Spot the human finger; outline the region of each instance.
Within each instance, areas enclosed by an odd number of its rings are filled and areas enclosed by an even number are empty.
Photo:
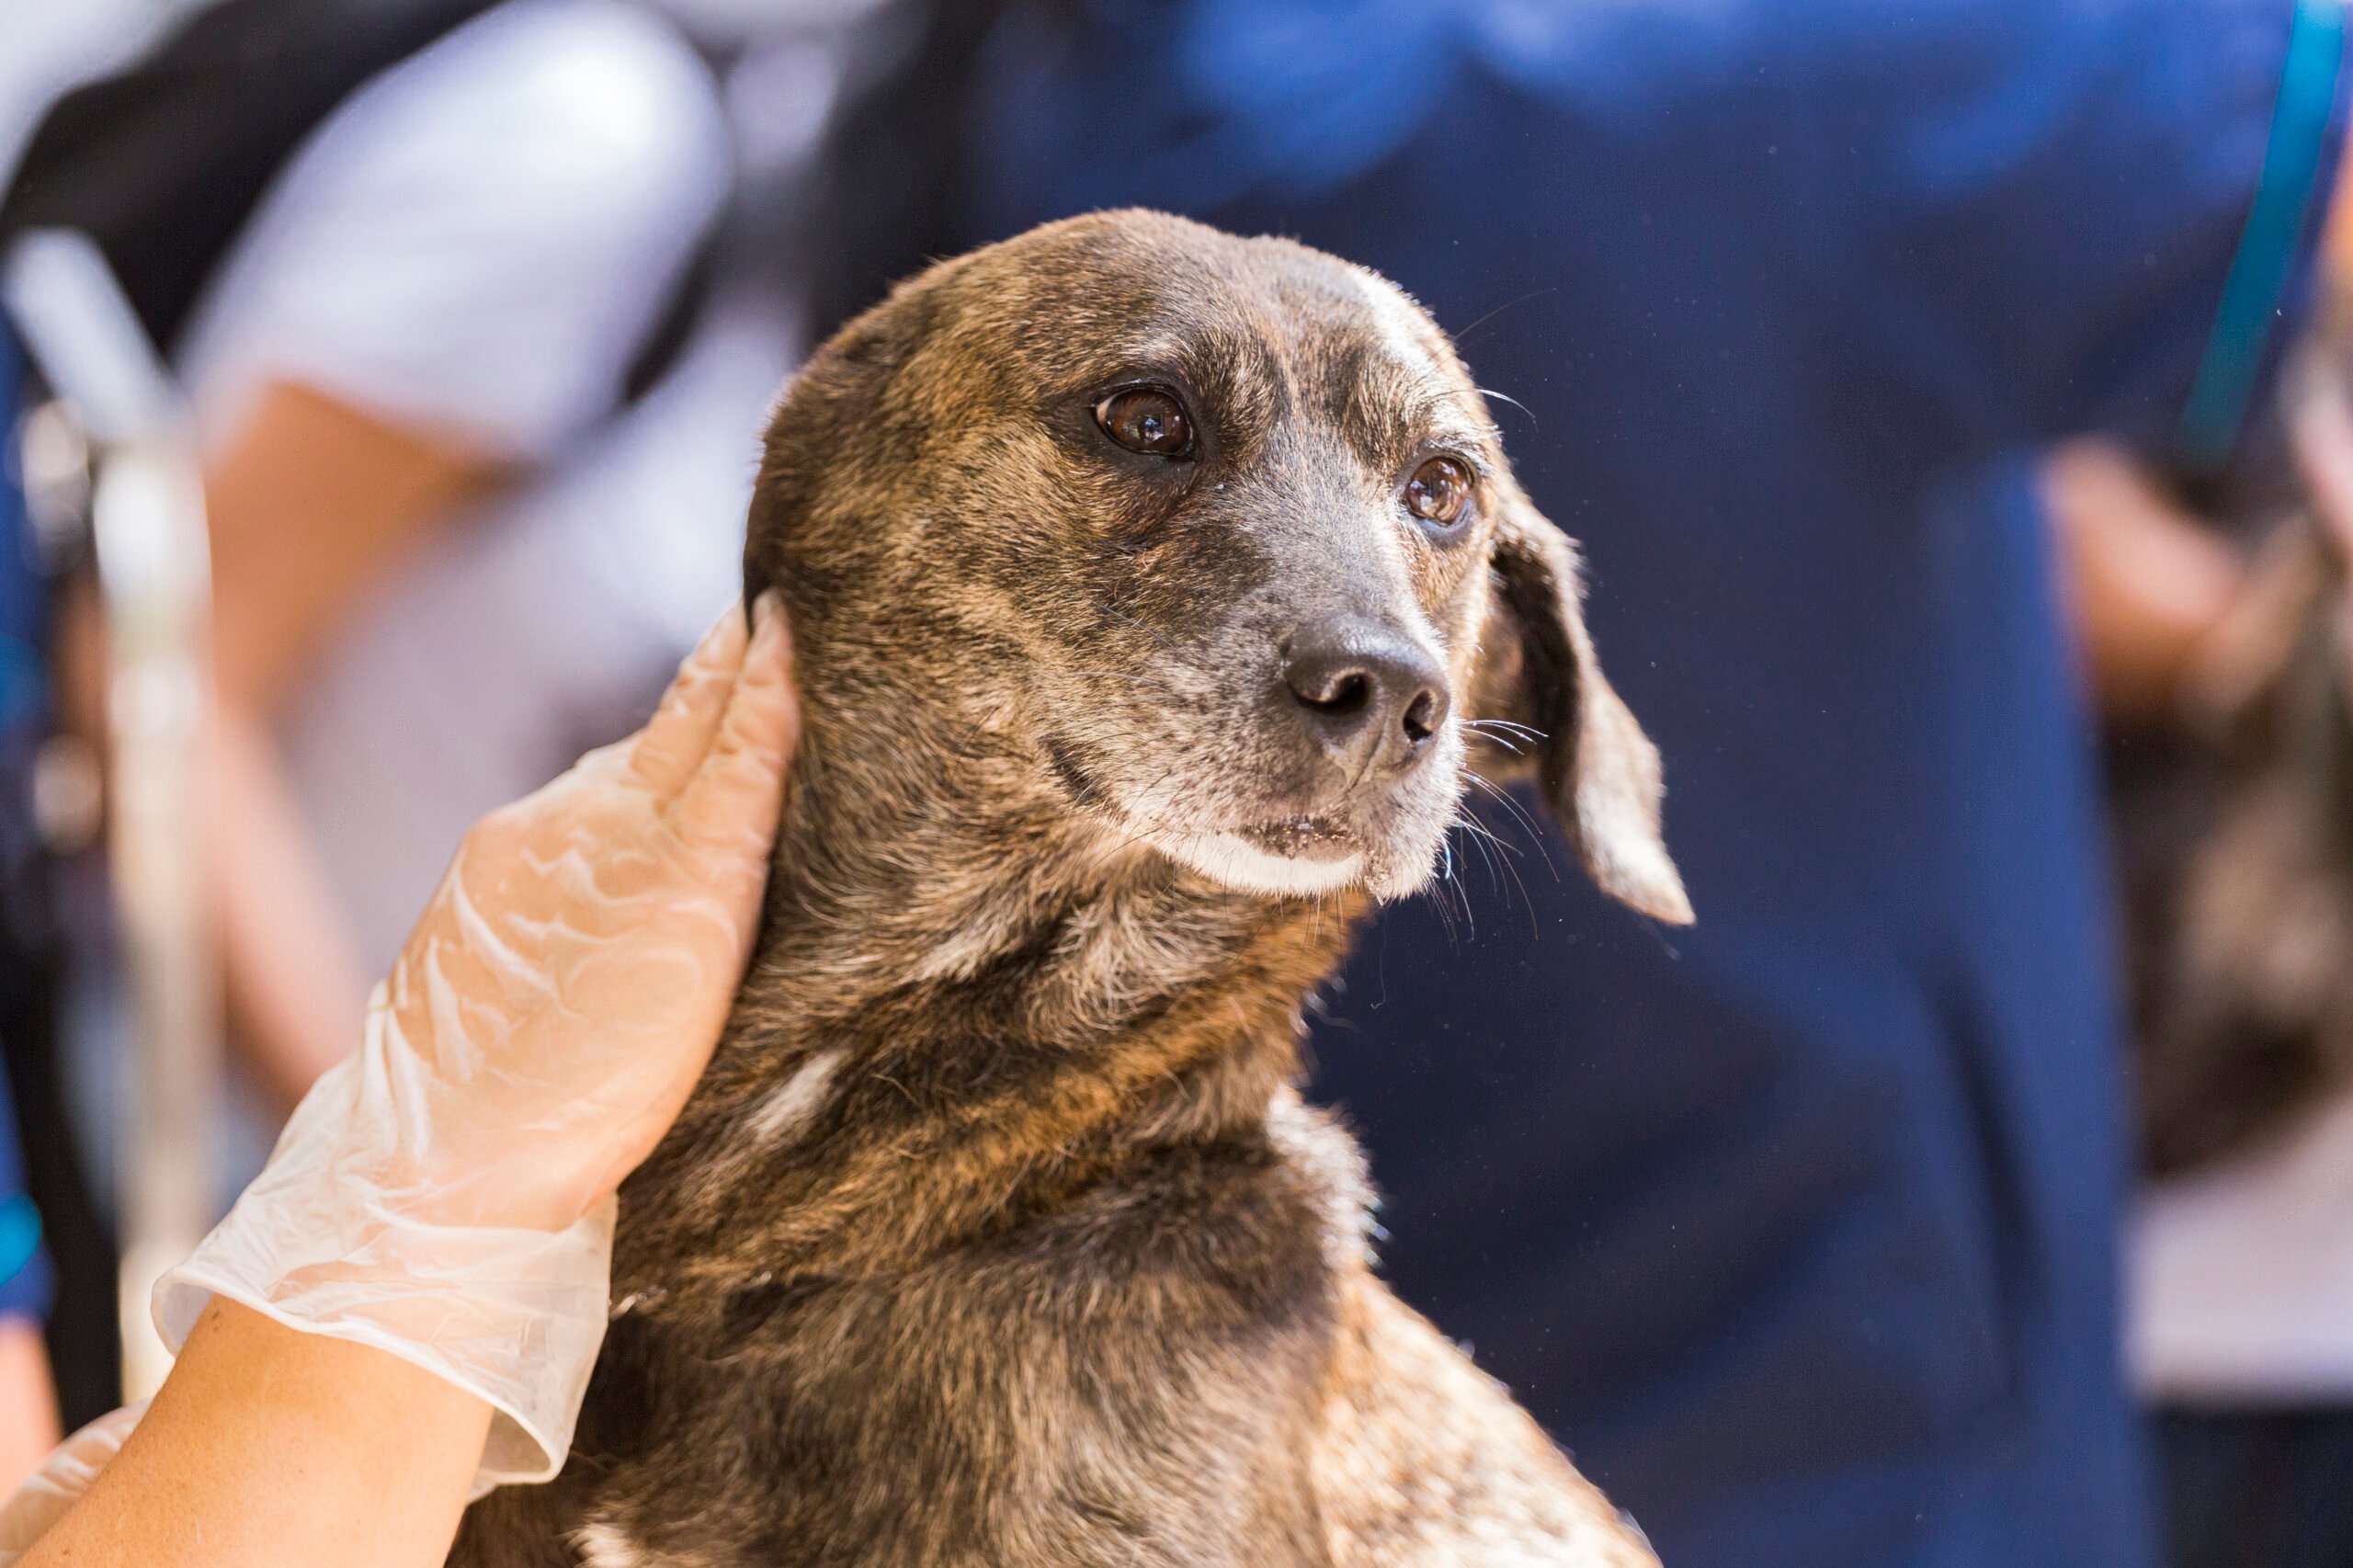
[[[660,798],[672,800],[687,787],[709,755],[733,693],[749,648],[750,637],[743,608],[736,604],[722,615],[682,664],[653,717],[628,745],[629,771]]]
[[[774,836],[781,809],[785,776],[800,731],[800,710],[792,679],[790,637],[780,601],[772,590],[762,595],[754,608],[755,626],[745,659],[712,742],[697,772],[679,795],[674,820],[680,835],[699,847],[744,846],[763,857]]]

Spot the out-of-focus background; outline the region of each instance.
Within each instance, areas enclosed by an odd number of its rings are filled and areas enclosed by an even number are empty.
[[[467,824],[638,722],[679,656],[732,595],[761,420],[802,347],[923,261],[1092,207],[1140,203],[1318,244],[1396,278],[1458,335],[1536,501],[1587,547],[1597,640],[1667,760],[1670,835],[1701,920],[1672,938],[1587,894],[1551,827],[1498,805],[1506,854],[1377,922],[1316,1031],[1316,1086],[1363,1129],[1384,1191],[1390,1278],[1526,1403],[1677,1566],[2353,1563],[2353,222],[2336,212],[2348,80],[2337,0],[80,0],[0,8],[0,1483],[158,1371],[141,1287],[235,1194],[312,1079],[354,1044],[365,1001]]]

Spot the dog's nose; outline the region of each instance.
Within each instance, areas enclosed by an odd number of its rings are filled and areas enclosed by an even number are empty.
[[[1394,769],[1415,760],[1445,722],[1451,702],[1446,671],[1434,653],[1405,633],[1367,620],[1352,619],[1328,623],[1295,636],[1285,653],[1284,680],[1310,734],[1336,762],[1355,775],[1371,765]]]

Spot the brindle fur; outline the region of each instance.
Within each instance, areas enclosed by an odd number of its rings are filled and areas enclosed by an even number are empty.
[[[749,528],[747,578],[780,589],[793,623],[806,719],[756,956],[710,1074],[665,1144],[623,1189],[612,1326],[563,1477],[494,1494],[472,1510],[451,1561],[463,1565],[1433,1564],[1647,1564],[1651,1553],[1501,1390],[1386,1290],[1368,1267],[1366,1176],[1351,1139],[1297,1095],[1302,1004],[1333,970],[1369,897],[1418,887],[1460,800],[1467,706],[1546,732],[1532,759],[1604,887],[1666,919],[1688,916],[1657,835],[1658,761],[1595,666],[1579,617],[1574,554],[1512,482],[1477,393],[1437,327],[1374,275],[1283,241],[1237,239],[1160,215],[1121,212],[1063,222],[933,268],[839,334],[806,367],[772,425]],[[1382,615],[1441,649],[1459,700],[1427,762],[1376,790],[1318,774],[1267,696],[1289,629],[1337,608]],[[1305,810],[1345,812],[1367,854],[1363,886],[1305,898],[1236,890],[1161,851],[1175,835]],[[1176,465],[1112,449],[1087,413],[1102,388],[1143,374],[1184,387],[1203,431],[1198,461]],[[1471,532],[1452,547],[1430,543],[1401,508],[1401,483],[1429,442],[1471,454],[1486,469]]]
[[[2209,746],[2195,758],[2172,828],[2181,848],[2138,892],[2132,914],[2133,972],[2145,1163],[2154,1176],[2174,1176],[2251,1153],[2287,1137],[2353,1084],[2353,686],[2347,679],[2349,607],[2345,563],[2317,524],[2307,517],[2286,523],[2258,562],[2252,592],[2203,673]]]

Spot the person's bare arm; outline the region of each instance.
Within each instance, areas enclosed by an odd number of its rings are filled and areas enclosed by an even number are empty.
[[[27,1318],[0,1316],[0,1491],[11,1489],[36,1469],[60,1438],[59,1417],[45,1346],[39,1325]]]
[[[223,697],[274,712],[367,590],[499,472],[494,463],[456,439],[403,426],[297,384],[277,383],[265,390],[233,439],[221,451],[206,474],[218,616],[215,631],[217,671]]]
[[[493,464],[452,442],[402,428],[296,385],[271,386],[206,477],[214,559],[219,838],[226,996],[239,1044],[281,1108],[290,1108],[319,1074],[356,1044],[366,993],[366,977],[283,773],[272,730],[297,685],[371,588],[495,476]]]
[[[216,1300],[206,1312],[154,1403],[85,1496],[21,1561],[19,1568],[238,1563],[249,1568],[406,1568],[440,1560],[455,1532],[491,1415],[485,1403],[382,1350],[290,1330],[245,1308]]]
[[[563,1459],[606,1321],[614,1187],[650,1153],[691,1092],[719,1038],[752,947],[799,722],[787,631],[773,594],[760,600],[757,630],[738,608],[712,628],[645,727],[474,827],[377,996],[363,1049],[302,1104],[261,1176],[191,1259],[165,1276],[155,1312],[180,1359],[119,1453],[127,1414],[80,1437],[0,1514],[0,1562],[15,1544],[37,1541],[17,1568],[129,1563],[191,1568],[427,1568],[443,1561],[472,1484],[548,1480]],[[583,863],[627,874],[581,876]]]
[[[2078,441],[2056,449],[2045,466],[2043,492],[2057,538],[2062,578],[2099,706],[2111,720],[2129,724],[2159,724],[2172,718],[2180,684],[2204,642],[2228,616],[2243,586],[2244,571],[2235,554],[2156,486],[2125,453],[2102,441]]]

